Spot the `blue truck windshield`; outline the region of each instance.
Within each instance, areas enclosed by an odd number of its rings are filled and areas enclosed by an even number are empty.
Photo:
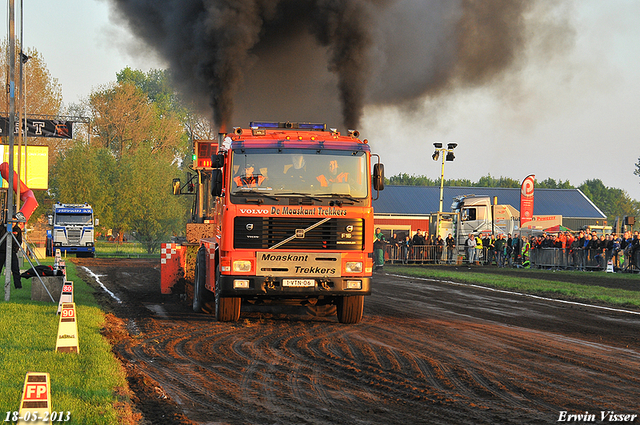
[[[87,226],[92,224],[92,216],[89,214],[65,214],[57,213],[56,218],[55,225],[82,225]]]

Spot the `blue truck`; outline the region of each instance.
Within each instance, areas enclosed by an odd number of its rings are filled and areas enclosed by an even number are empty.
[[[94,226],[98,224],[98,220],[94,219],[93,208],[88,203],[80,204],[64,204],[57,202],[53,207],[53,211],[49,218],[49,224],[53,228],[47,231],[47,256],[53,256],[58,249],[62,254],[69,253],[75,253],[77,257],[93,257],[95,253],[95,230]]]

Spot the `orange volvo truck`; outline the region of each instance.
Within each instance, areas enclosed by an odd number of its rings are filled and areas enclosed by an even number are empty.
[[[182,244],[163,244],[161,259],[161,287],[163,293],[185,292],[193,301],[194,310],[212,312],[218,321],[238,321],[242,302],[253,304],[281,303],[303,305],[327,309],[334,305],[340,323],[358,323],[363,316],[364,296],[370,295],[373,264],[372,252],[374,235],[372,193],[383,189],[384,169],[378,158],[373,165],[368,141],[360,139],[357,130],[344,135],[317,123],[250,122],[250,128],[235,128],[231,134],[220,134],[217,141],[194,141],[194,174],[186,184],[174,179],[174,194],[194,193],[195,197],[191,223],[187,223],[187,242]]]

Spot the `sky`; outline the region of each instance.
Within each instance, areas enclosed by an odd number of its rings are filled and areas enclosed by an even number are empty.
[[[640,27],[637,23],[640,12],[640,2],[633,0],[581,0],[567,3],[572,8],[570,23],[575,31],[574,44],[563,54],[545,62],[530,60],[514,80],[505,82],[500,89],[485,87],[461,90],[443,98],[425,99],[420,108],[409,111],[395,107],[367,107],[359,132],[370,141],[372,151],[380,154],[387,177],[401,173],[425,175],[433,179],[440,179],[440,163],[431,159],[434,142],[457,142],[454,161],[445,164],[445,179],[469,179],[474,182],[486,175],[523,180],[528,174],[535,174],[538,181],[550,178],[577,186],[589,179],[600,179],[606,186],[625,190],[632,199],[640,200],[640,177],[633,174],[640,155]],[[102,0],[24,0],[24,46],[37,49],[44,59],[52,76],[61,84],[64,103],[68,105],[81,101],[94,89],[115,80],[116,73],[127,66],[145,71],[165,66],[161,60],[132,36],[123,24],[115,19],[107,2]],[[21,0],[15,0],[18,20]],[[6,17],[0,30],[7,34]]]

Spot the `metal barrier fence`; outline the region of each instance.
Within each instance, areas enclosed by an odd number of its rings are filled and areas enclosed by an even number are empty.
[[[634,271],[640,271],[640,250],[626,255],[621,251],[615,254],[606,249],[601,250],[548,248],[535,248],[530,251],[529,263],[532,268],[568,269],[575,270],[605,270],[610,259],[615,270]],[[464,257],[458,258],[458,252],[456,248],[449,250],[446,246],[430,245],[398,246],[392,245],[386,245],[384,251],[385,263],[392,264],[454,264],[459,261],[468,262],[466,252]],[[495,252],[485,249],[476,251],[478,257],[477,261],[483,264],[497,264],[498,258]],[[514,267],[522,266],[522,257],[512,256],[500,256],[500,259],[504,265]]]
[[[455,249],[449,251],[445,246],[437,245],[421,245],[405,246],[385,245],[385,262],[392,264],[438,264],[455,263],[457,253]]]
[[[625,255],[621,250],[615,253],[608,249],[590,250],[592,249],[552,248],[536,248],[531,251],[531,256],[530,261],[532,267],[580,270],[605,270],[610,260],[615,270],[636,271],[640,270],[640,250],[633,253],[629,252]]]

